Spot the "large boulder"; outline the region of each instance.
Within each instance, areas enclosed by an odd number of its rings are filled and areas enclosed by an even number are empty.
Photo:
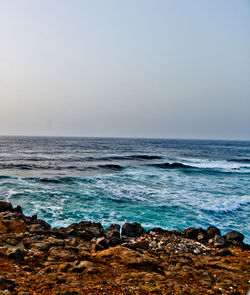
[[[81,239],[86,241],[90,241],[92,238],[96,237],[96,238],[100,237],[104,235],[104,230],[101,224],[99,223],[92,222],[88,221],[80,221],[82,222],[72,224],[66,228],[64,230],[67,237],[77,237]]]
[[[196,239],[198,235],[198,231],[199,233],[198,229],[197,229],[193,227],[190,227],[186,229],[185,228],[184,233],[185,237],[191,239]]]
[[[211,226],[207,228],[207,234],[210,239],[214,238],[217,234],[218,235],[221,236],[221,232],[220,231],[217,227]]]
[[[105,229],[105,237],[108,239],[116,238],[120,238],[120,225],[118,224],[111,224],[111,226]]]
[[[13,210],[13,208],[12,204],[8,202],[0,201],[0,212],[11,211]]]
[[[235,241],[240,242],[242,242],[244,238],[244,235],[241,233],[237,231],[232,231],[226,234],[226,241],[229,242]]]
[[[139,237],[145,234],[146,232],[144,228],[138,223],[134,222],[135,223],[125,223],[122,228],[122,236],[131,237]]]

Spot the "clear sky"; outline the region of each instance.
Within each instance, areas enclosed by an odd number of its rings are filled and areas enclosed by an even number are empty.
[[[250,0],[76,0],[0,0],[0,134],[7,135],[103,136],[136,137],[185,138],[250,139]]]

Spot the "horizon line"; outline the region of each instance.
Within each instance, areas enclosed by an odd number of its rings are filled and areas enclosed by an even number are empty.
[[[250,139],[225,139],[205,138],[185,138],[175,137],[177,138],[171,137],[136,137],[132,136],[132,137],[127,136],[121,137],[123,136],[98,136],[78,135],[15,135],[1,135],[0,133],[0,137],[31,137],[50,138],[98,138],[105,139],[103,138],[110,139],[144,139],[167,140],[191,140],[196,141],[194,140],[201,141],[240,141],[249,142],[250,140]]]

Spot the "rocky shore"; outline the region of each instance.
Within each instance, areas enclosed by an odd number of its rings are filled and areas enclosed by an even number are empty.
[[[121,227],[116,224],[104,229],[100,223],[89,222],[85,221],[73,224],[65,228],[53,228],[47,223],[36,216],[28,217],[23,214],[21,207],[13,208],[12,203],[0,202],[0,294],[15,294],[22,295],[37,294],[66,295],[89,294],[97,295],[102,294],[241,294],[247,294],[250,280],[250,245],[243,243],[244,237],[241,233],[234,231],[230,232],[223,236],[218,228],[210,226],[207,230],[200,228],[189,228],[183,231],[176,230],[168,231],[157,227],[146,232],[139,223],[126,223]]]

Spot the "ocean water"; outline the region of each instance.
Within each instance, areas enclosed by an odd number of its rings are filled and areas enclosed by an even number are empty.
[[[169,140],[157,139],[71,138],[53,137],[0,137],[0,200],[5,200],[11,202],[15,205],[21,205],[25,214],[29,215],[38,214],[39,218],[44,219],[52,225],[58,227],[85,220],[100,222],[106,227],[112,223],[139,222],[147,229],[154,227],[161,227],[167,229],[182,229],[192,226],[205,228],[211,225],[218,226],[225,233],[232,230],[237,230],[245,234],[245,242],[250,242],[250,142],[244,141]]]

